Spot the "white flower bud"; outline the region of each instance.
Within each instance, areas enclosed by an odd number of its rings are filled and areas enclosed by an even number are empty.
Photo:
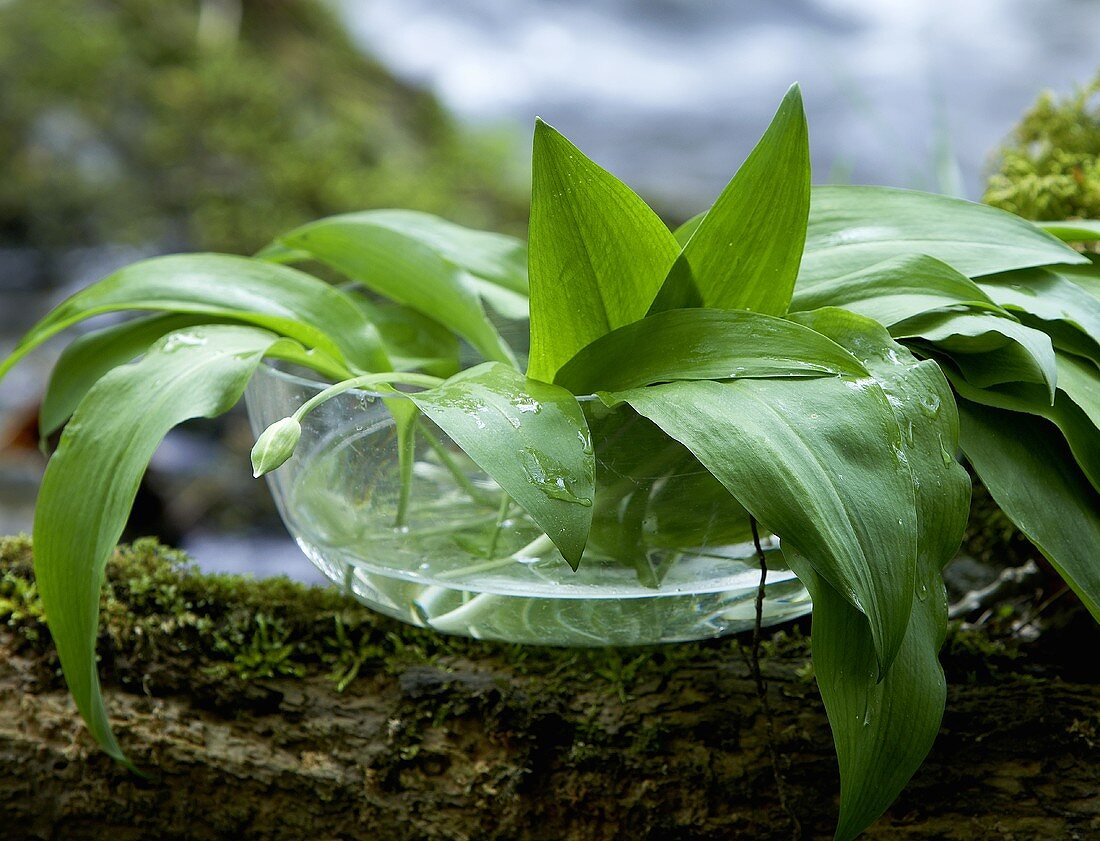
[[[259,477],[278,468],[292,456],[301,436],[302,429],[298,420],[292,417],[287,417],[276,422],[263,431],[253,448],[251,454],[255,477]]]

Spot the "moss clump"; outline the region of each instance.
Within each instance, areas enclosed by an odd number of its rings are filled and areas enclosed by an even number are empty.
[[[1100,218],[1100,74],[1091,84],[1061,98],[1048,91],[1043,93],[1035,104],[1024,116],[999,154],[984,197],[985,202],[1029,219],[1050,220],[1069,218]]]

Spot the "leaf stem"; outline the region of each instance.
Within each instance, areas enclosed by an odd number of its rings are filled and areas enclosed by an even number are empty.
[[[755,599],[755,618],[751,646],[751,669],[764,718],[767,731],[767,743],[780,806],[787,815],[792,825],[792,841],[800,841],[802,834],[801,825],[788,799],[784,777],[780,766],[776,745],[774,721],[767,695],[767,687],[762,675],[759,658],[762,632],[763,607],[768,569],[766,555],[762,548],[756,519],[750,515],[750,523],[753,541],[760,567],[760,576]]]
[[[421,434],[425,439],[429,446],[452,475],[456,482],[470,497],[477,504],[485,505],[489,503],[490,497],[475,486],[461,469],[450,454],[438,439],[421,421],[417,422]]]
[[[305,402],[295,411],[294,416],[299,422],[309,413],[328,400],[348,391],[375,385],[405,384],[431,388],[443,383],[442,379],[421,374],[397,372],[384,372],[358,376],[335,384],[326,388]]]
[[[505,520],[506,520],[511,503],[511,499],[507,494],[502,492],[502,496],[499,510],[495,525],[485,557],[492,558],[495,556],[496,550]]]
[[[395,523],[395,527],[401,529],[405,528],[407,523],[413,471],[413,464],[415,456],[415,432],[417,423],[397,422],[396,426],[400,477],[400,484]]]

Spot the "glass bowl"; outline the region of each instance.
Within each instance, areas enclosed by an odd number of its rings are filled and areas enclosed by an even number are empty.
[[[326,402],[306,417],[296,455],[267,478],[282,518],[303,552],[331,581],[374,610],[414,625],[471,637],[534,644],[585,646],[649,644],[709,638],[752,628],[760,572],[744,511],[689,453],[628,408],[608,410],[594,399],[583,400],[598,460],[592,534],[577,572],[572,570],[546,536],[443,431],[422,415],[417,424],[412,480],[404,522],[398,522],[400,482],[396,428],[386,403],[408,398],[353,390]],[[263,364],[245,394],[254,433],[291,413],[326,385]],[[763,611],[764,624],[773,624],[810,612],[810,597],[784,562],[776,539],[769,536],[762,543],[769,567]]]

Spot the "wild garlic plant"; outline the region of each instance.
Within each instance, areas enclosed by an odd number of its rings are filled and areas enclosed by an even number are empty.
[[[1097,238],[1097,223],[1032,224],[995,209],[930,194],[872,187],[811,187],[807,126],[797,86],[786,95],[767,131],[710,209],[673,231],[628,187],[541,121],[535,127],[529,244],[406,210],[371,211],[324,219],[290,231],[253,258],[203,254],[160,257],[129,266],[73,296],[35,326],[0,369],[0,375],[44,341],[90,316],[115,311],[152,313],[77,338],[60,357],[40,412],[42,436],[65,426],[42,483],[33,530],[38,584],[69,687],[90,730],[106,751],[124,761],[100,693],[94,651],[103,568],[122,531],[143,471],[165,433],[186,419],[219,415],[233,406],[265,358],[307,368],[334,385],[262,434],[252,454],[257,475],[276,469],[296,449],[302,418],[330,396],[358,387],[408,392],[389,402],[405,452],[423,414],[449,435],[545,533],[575,568],[592,545],[622,543],[638,507],[616,483],[598,475],[596,459],[661,472],[690,461],[724,502],[723,526],[733,537],[760,529],[780,539],[783,557],[813,596],[813,667],[833,731],[842,776],[838,838],[854,838],[886,809],[928,753],[939,727],[947,691],[937,655],[948,623],[941,569],[959,547],[969,508],[970,482],[960,451],[1002,507],[1100,619],[1100,266],[1058,240]],[[530,321],[530,359],[524,371],[489,314]],[[650,445],[621,450],[620,426],[645,424]],[[349,281],[337,287],[288,264],[320,263]],[[484,361],[459,371],[460,340]]]

